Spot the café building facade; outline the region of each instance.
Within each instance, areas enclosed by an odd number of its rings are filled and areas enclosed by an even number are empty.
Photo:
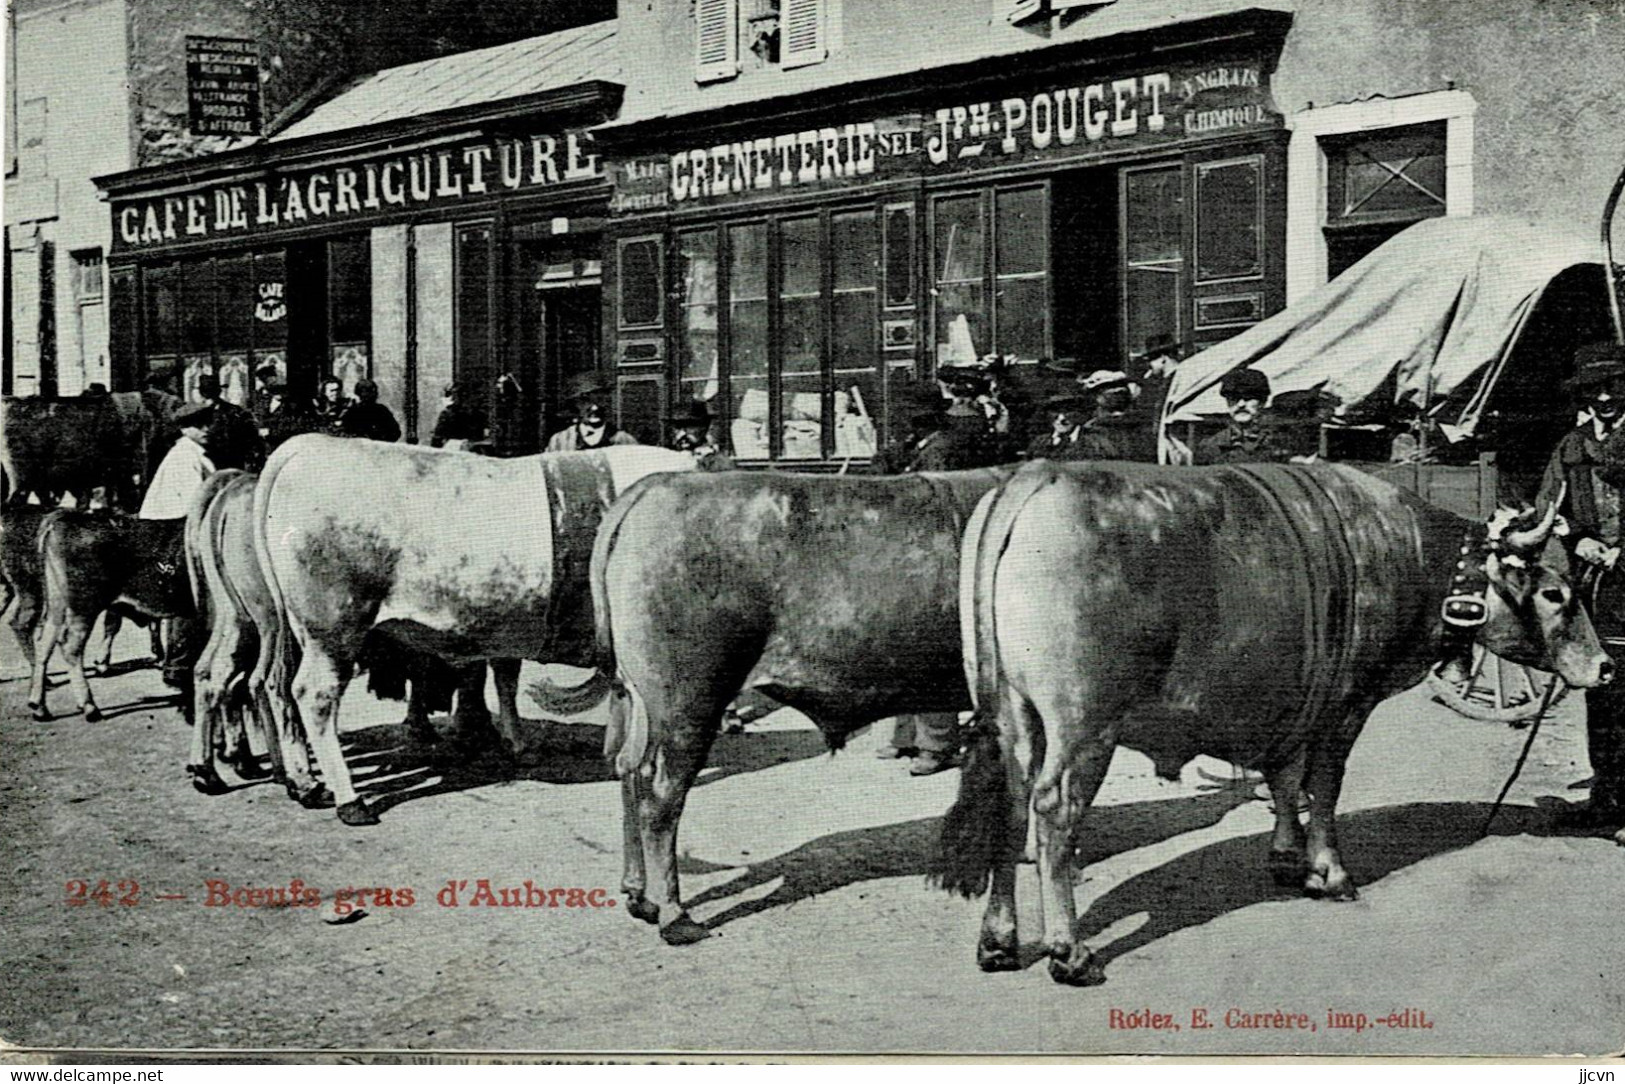
[[[1099,33],[1034,39],[1034,30],[1060,30],[1067,17],[1047,4],[1011,4],[1002,18],[987,19],[987,5],[943,5],[943,19],[973,13],[986,43],[1005,33],[1024,45],[1019,55],[995,59],[961,47],[965,59],[867,79],[855,43],[907,23],[901,5],[826,2],[773,8],[783,49],[716,49],[723,85],[705,80],[705,3],[695,16],[625,28],[698,53],[699,71],[674,61],[658,67],[671,76],[644,98],[630,88],[620,116],[597,131],[611,186],[606,240],[605,343],[627,426],[653,428],[662,412],[686,398],[705,401],[740,463],[814,465],[865,461],[903,428],[887,409],[900,388],[948,366],[995,356],[1012,361],[1035,396],[1066,381],[1054,369],[1123,368],[1162,340],[1197,348],[1248,327],[1284,304],[1287,142],[1289,135],[1271,96],[1271,77],[1292,17],[1280,11],[1217,5],[1208,17],[1100,25]],[[803,64],[828,64],[826,85],[783,95],[775,91],[809,82],[803,70],[781,71],[796,46]],[[871,69],[906,63],[870,55]]]
[[[410,439],[428,440],[447,385],[457,380],[486,403],[512,451],[535,450],[552,423],[545,412],[563,380],[599,368],[602,237],[609,193],[591,129],[615,112],[622,91],[614,21],[375,73],[267,139],[241,150],[96,179],[111,207],[113,241],[109,261],[114,386],[136,386],[147,372],[172,366],[190,397],[203,373],[217,373],[227,398],[246,400],[255,370],[270,363],[295,394],[314,395],[320,378],[335,374],[349,392],[363,376],[374,379]]]

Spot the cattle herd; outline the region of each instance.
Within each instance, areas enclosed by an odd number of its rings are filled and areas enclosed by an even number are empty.
[[[548,713],[571,713],[608,698],[605,750],[623,790],[625,902],[671,945],[706,936],[683,908],[675,853],[680,816],[732,699],[752,688],[808,715],[834,748],[860,728],[897,713],[971,710],[959,798],[944,819],[936,881],[965,896],[989,895],[976,957],[985,971],[1017,968],[1016,868],[1032,831],[1050,975],[1077,986],[1104,979],[1087,948],[1075,940],[1074,838],[1118,744],[1146,753],[1167,776],[1201,753],[1265,772],[1277,798],[1270,862],[1275,878],[1321,898],[1350,899],[1356,892],[1338,854],[1335,813],[1348,754],[1376,702],[1421,680],[1449,649],[1441,607],[1467,570],[1482,585],[1487,617],[1470,635],[1505,658],[1555,671],[1580,688],[1610,681],[1613,667],[1565,580],[1538,563],[1556,514],[1531,509],[1470,523],[1354,470],[1327,465],[1185,468],[1034,461],[1018,468],[884,477],[696,470],[689,455],[636,446],[495,460],[445,450],[307,435],[282,445],[259,476],[221,471],[204,484],[186,522],[189,604],[145,616],[174,619],[192,665],[190,774],[201,791],[222,790],[220,764],[246,778],[269,773],[304,805],[333,804],[346,825],[378,822],[352,784],[338,738],[338,704],[358,671],[388,669],[411,683],[408,725],[427,742],[436,687],[455,686],[455,733],[485,728],[484,664],[499,692],[495,729],[513,758],[546,757],[546,746],[524,746],[515,705],[521,659],[589,669],[582,685],[535,687]],[[0,564],[11,592],[10,621],[27,647],[45,605],[29,703],[48,719],[44,673],[52,648],[62,648],[81,712],[98,718],[81,659],[96,615],[117,610],[134,536],[121,514],[47,509],[11,502],[0,524]]]

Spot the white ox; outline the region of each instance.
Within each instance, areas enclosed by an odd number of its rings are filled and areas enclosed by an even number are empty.
[[[253,515],[257,556],[280,617],[271,651],[273,689],[296,704],[308,738],[345,824],[373,824],[378,819],[354,790],[337,738],[337,710],[369,632],[378,628],[411,647],[453,662],[490,661],[499,700],[498,728],[511,756],[523,760],[530,752],[520,738],[516,700],[520,660],[592,666],[594,630],[587,570],[598,524],[614,497],[646,474],[694,469],[687,453],[635,446],[501,460],[405,445],[310,435],[291,439],[272,456],[256,488]]]

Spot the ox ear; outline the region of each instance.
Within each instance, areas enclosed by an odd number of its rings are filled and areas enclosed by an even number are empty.
[[[1521,558],[1513,555],[1501,556],[1491,554],[1485,563],[1485,572],[1489,581],[1507,600],[1520,607],[1528,602],[1533,591],[1535,578],[1527,563]]]

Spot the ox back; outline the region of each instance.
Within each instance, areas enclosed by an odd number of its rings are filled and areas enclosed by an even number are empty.
[[[1029,470],[1012,482],[966,542],[965,590],[977,609],[965,661],[981,704],[991,704],[1002,680],[1020,689],[1047,688],[1067,679],[1037,663],[1065,643],[1067,658],[1105,692],[1077,692],[1122,714],[1116,741],[1150,755],[1169,778],[1199,752],[1262,768],[1277,768],[1304,748],[1315,725],[1414,686],[1438,651],[1438,605],[1467,522],[1357,471],[1336,467],[1249,466],[1203,469],[1077,464]],[[1042,612],[1025,600],[1045,598]]]
[[[961,531],[977,500],[1009,472],[981,470],[885,477],[737,473],[653,476],[628,493],[601,530],[593,562],[594,601],[598,609],[601,668],[624,675],[639,694],[680,702],[683,713],[718,713],[742,688],[755,687],[811,716],[834,744],[862,725],[902,711],[955,711],[970,706],[959,662],[957,575]]]
[[[148,466],[148,443],[157,438],[158,421],[138,393],[117,393],[109,396],[48,399],[29,397],[0,397],[0,465],[9,487],[8,501],[33,492],[45,499],[70,491],[84,503],[95,486],[106,486],[110,496],[117,495],[126,506],[132,508],[137,495],[132,479],[135,474],[145,474]]]

